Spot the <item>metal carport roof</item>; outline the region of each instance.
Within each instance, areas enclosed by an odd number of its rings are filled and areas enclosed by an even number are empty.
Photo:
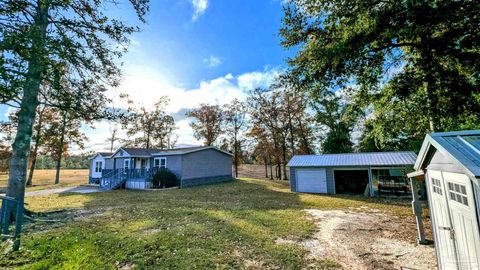
[[[286,166],[295,167],[335,167],[358,166],[399,166],[414,165],[417,157],[415,153],[411,151],[405,151],[401,152],[382,152],[360,153],[329,154],[315,155],[295,155]]]

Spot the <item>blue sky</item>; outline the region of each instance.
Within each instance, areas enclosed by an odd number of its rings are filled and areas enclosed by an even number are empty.
[[[172,101],[168,111],[176,116],[178,128],[178,144],[198,144],[188,124],[191,120],[183,117],[184,111],[199,105],[200,103],[223,104],[236,97],[244,99],[246,91],[258,86],[265,86],[272,82],[279,71],[285,67],[285,59],[292,54],[280,46],[279,30],[283,14],[281,0],[153,0],[147,19],[147,24],[141,25],[142,31],[133,35],[129,53],[123,59],[125,76],[121,86],[110,91],[109,96],[114,97],[121,93],[128,93],[138,106],[149,106],[162,95],[168,95]],[[99,151],[106,149],[109,123],[101,122],[95,125],[97,129],[83,128],[89,138],[87,150]],[[109,11],[127,21],[136,22],[133,12],[125,1],[115,10]],[[7,108],[0,105],[0,120],[5,115]],[[120,107],[124,104],[118,103],[114,106]]]

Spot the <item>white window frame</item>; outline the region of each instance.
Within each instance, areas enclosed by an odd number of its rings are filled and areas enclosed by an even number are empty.
[[[157,157],[159,158],[154,158],[153,168],[159,168],[157,169],[163,168],[167,168],[167,158],[165,157]],[[162,160],[164,160],[164,166],[162,166]],[[157,163],[158,161],[158,165]]]
[[[99,173],[102,172],[103,166],[103,162],[101,161],[96,161],[95,164],[95,173]]]

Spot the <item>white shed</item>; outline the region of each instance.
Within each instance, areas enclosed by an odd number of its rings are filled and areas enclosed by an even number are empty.
[[[423,175],[426,182],[435,245],[439,269],[480,269],[480,229],[479,225],[480,209],[480,130],[466,131],[427,134],[414,167],[416,171],[408,175],[414,180]],[[414,207],[416,211],[419,228],[419,234],[423,233],[423,227],[417,205],[415,205],[416,195],[414,194]],[[421,241],[423,236],[419,236]]]

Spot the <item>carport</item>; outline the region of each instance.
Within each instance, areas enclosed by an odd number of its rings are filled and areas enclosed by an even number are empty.
[[[364,194],[367,196],[374,196],[381,191],[404,192],[408,184],[406,174],[411,169],[415,162],[416,156],[414,152],[407,151],[405,152],[384,152],[362,153],[329,154],[317,155],[296,155],[289,161],[288,165],[290,168],[290,184],[292,192],[316,193],[337,194]]]

